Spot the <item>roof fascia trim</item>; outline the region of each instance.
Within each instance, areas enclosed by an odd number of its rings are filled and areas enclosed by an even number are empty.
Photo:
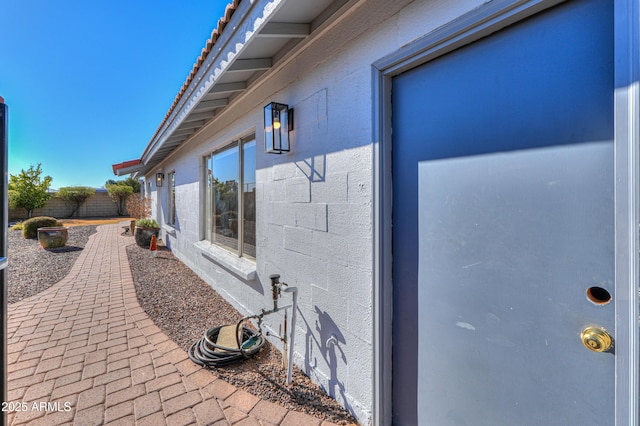
[[[114,174],[117,176],[122,176],[131,174],[136,172],[143,168],[145,166],[144,165],[140,163],[138,164],[133,166],[120,168],[116,170]]]

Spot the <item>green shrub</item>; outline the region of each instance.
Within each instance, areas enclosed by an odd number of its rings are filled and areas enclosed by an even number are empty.
[[[42,216],[40,217],[35,217],[24,221],[22,224],[23,230],[22,228],[24,238],[37,238],[37,229],[42,227],[61,226],[63,222],[59,222],[57,219],[50,217]]]
[[[10,229],[13,230],[22,230],[23,228],[23,226],[22,222],[18,222],[13,225],[12,225]]]
[[[77,214],[80,208],[85,202],[86,200],[95,194],[95,189],[90,187],[82,186],[71,186],[67,187],[60,187],[56,195],[67,203],[71,205],[72,211],[69,217],[73,217],[76,213]]]
[[[136,226],[143,228],[159,228],[159,226],[156,220],[153,219],[144,218],[136,220]]]

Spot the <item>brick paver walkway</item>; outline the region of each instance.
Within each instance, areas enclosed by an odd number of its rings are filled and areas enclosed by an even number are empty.
[[[198,424],[229,425],[331,425],[315,418],[260,399],[219,379],[211,372],[192,363],[185,352],[173,342],[150,320],[137,301],[125,248],[132,240],[120,237],[120,225],[102,225],[91,238],[67,277],[46,291],[9,306],[8,321],[8,408],[20,409],[8,415],[9,424],[51,425],[62,424],[87,425],[109,424],[138,425],[175,425]]]

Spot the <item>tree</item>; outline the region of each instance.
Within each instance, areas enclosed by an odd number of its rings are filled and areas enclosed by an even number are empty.
[[[57,196],[62,199],[67,203],[72,205],[72,211],[69,217],[71,217],[78,212],[82,204],[89,198],[95,194],[95,189],[90,187],[82,186],[71,186],[69,187],[61,187],[58,191]]]
[[[129,177],[123,182],[127,185],[131,186],[133,189],[133,193],[140,193],[141,187],[140,181],[131,177]]]
[[[131,177],[126,178],[128,179],[118,181],[111,179],[107,180],[104,187],[108,187],[110,185],[123,185],[132,187],[133,191],[133,193],[139,193],[141,188],[140,182],[138,180]]]
[[[124,211],[126,199],[133,193],[133,189],[130,185],[112,184],[107,184],[106,187],[108,193],[110,197],[117,206],[117,214],[121,216],[124,215]]]
[[[8,188],[9,192],[9,208],[24,208],[27,212],[28,219],[32,217],[33,210],[44,207],[46,203],[51,196],[48,192],[52,179],[49,175],[41,179],[42,170],[40,163],[35,168],[32,164],[26,172],[23,168],[18,175],[10,175]]]

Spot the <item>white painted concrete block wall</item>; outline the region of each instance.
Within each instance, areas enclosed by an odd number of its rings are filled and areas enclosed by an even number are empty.
[[[284,67],[272,74],[269,79],[251,89],[206,128],[168,158],[160,167],[163,172],[176,171],[177,224],[174,232],[162,233],[176,256],[192,268],[243,313],[254,313],[271,306],[269,274],[280,273],[284,282],[299,287],[299,311],[295,352],[295,363],[366,424],[370,422],[373,402],[373,307],[372,302],[373,280],[373,165],[371,63],[479,5],[483,1],[394,1],[378,0],[364,3],[333,29],[315,41]],[[245,282],[195,249],[193,244],[202,240],[204,177],[202,157],[235,139],[256,132],[257,152],[257,280]],[[291,153],[278,156],[263,152],[262,107],[270,101],[286,103],[295,108],[295,126]],[[334,334],[338,341],[337,346],[328,348],[326,342]],[[276,330],[279,319],[271,318],[266,322]],[[162,188],[162,205],[166,206],[166,188]],[[151,179],[158,170],[154,170],[146,178]]]

